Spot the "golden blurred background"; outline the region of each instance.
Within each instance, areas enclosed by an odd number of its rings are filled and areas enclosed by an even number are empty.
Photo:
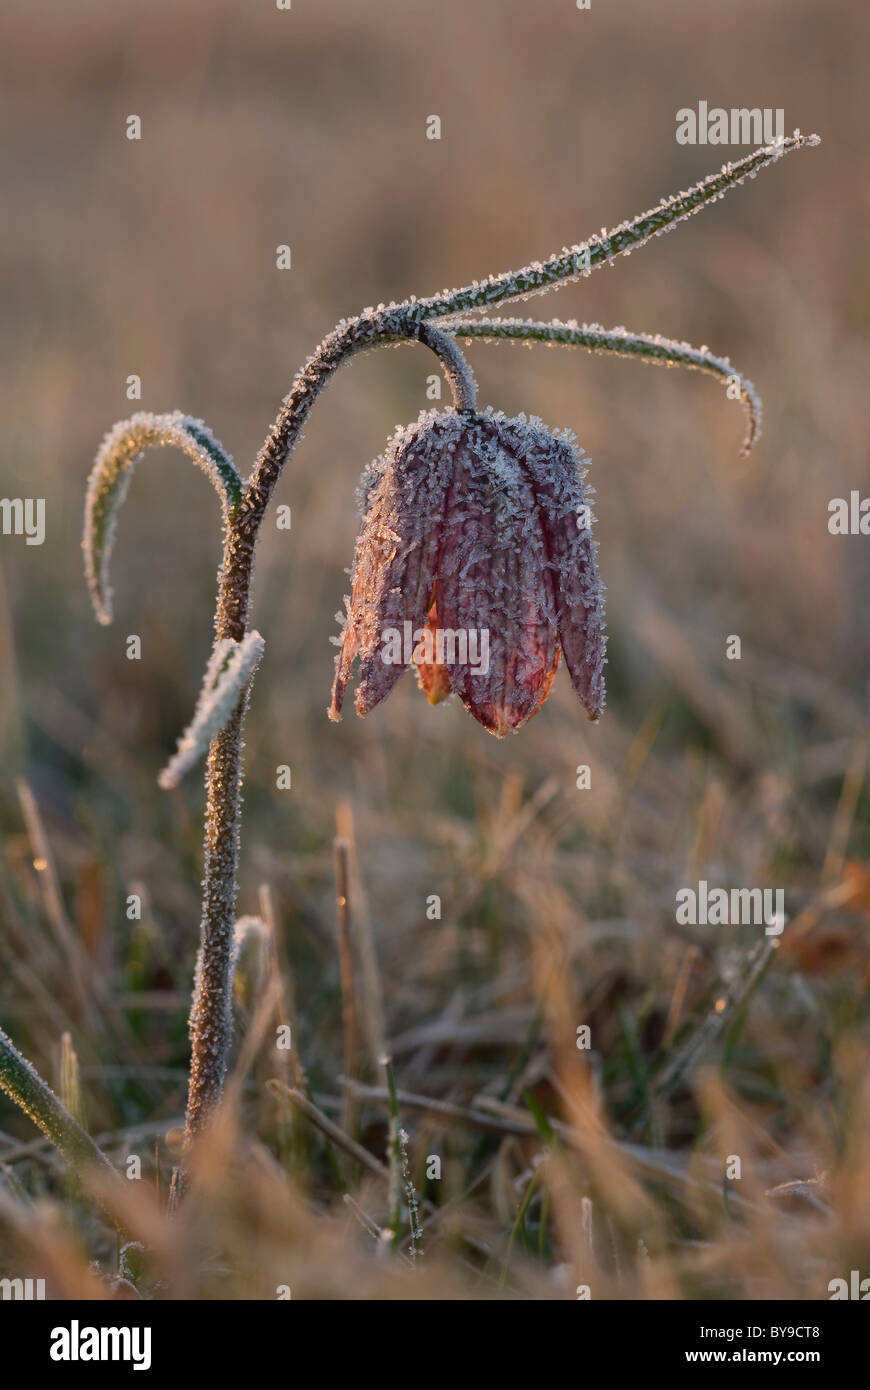
[[[474,343],[468,350],[485,404],[572,428],[591,459],[602,577],[608,588],[609,706],[600,725],[588,726],[563,670],[548,704],[516,738],[494,741],[454,702],[430,710],[408,675],[368,720],[326,720],[337,624],[356,535],[355,483],[397,424],[417,417],[437,363],[418,347],[367,355],[338,377],[318,403],[278,491],[293,513],[292,531],[264,528],[252,619],[267,641],[249,718],[240,908],[254,912],[262,881],[278,903],[282,953],[297,977],[298,1043],[317,1084],[329,1091],[341,1052],[331,850],[337,811],[351,833],[380,965],[388,1041],[430,1023],[437,1039],[396,1051],[400,1085],[464,1097],[522,1048],[541,997],[540,940],[559,939],[587,1014],[600,1007],[601,1086],[618,1130],[627,1082],[607,1069],[626,1042],[615,1022],[623,1005],[640,1021],[640,1057],[657,1056],[687,948],[673,933],[673,893],[683,882],[780,883],[804,934],[786,940],[757,1007],[747,1074],[781,1066],[777,1093],[747,1083],[746,1100],[783,1145],[831,1105],[829,1060],[842,1027],[857,1047],[867,1044],[868,921],[862,866],[870,853],[870,803],[864,790],[870,541],[828,534],[828,501],[865,487],[868,344],[866,60],[870,14],[848,0],[596,1],[460,0],[296,0],[286,12],[265,0],[10,2],[2,48],[2,371],[0,496],[46,497],[45,545],[0,537],[0,816],[5,934],[0,1020],[50,1074],[61,1028],[78,1020],[45,918],[15,778],[28,779],[53,850],[63,904],[111,992],[142,990],[165,1001],[134,1023],[142,1058],[176,1071],[176,1080],[132,1092],[82,1022],[78,1041],[95,1129],[178,1115],[184,1097],[185,995],[196,948],[202,794],[199,776],[168,797],[154,780],[191,712],[210,643],[220,524],[213,496],[185,459],[159,450],[141,462],[118,525],[114,627],[99,629],[90,612],[79,550],[85,481],[102,434],[134,408],[201,415],[247,472],[297,368],[341,316],[525,264],[622,221],[748,150],[676,144],[676,111],[696,106],[783,108],[785,124],[822,137],[629,259],[529,306],[529,312],[665,334],[729,356],[765,400],[764,436],[750,460],[740,459],[741,412],[709,378],[563,350]],[[682,997],[687,1019],[732,967],[719,940],[693,944],[701,962]],[[477,1015],[506,1019],[482,1057],[450,1050],[450,1032]],[[663,1115],[654,1107],[657,1141],[678,1150],[693,1141],[695,1110]],[[808,987],[849,997],[824,1026],[801,1001]],[[125,896],[142,891],[148,931],[125,921]],[[26,1133],[10,1107],[0,1104],[0,1131]],[[293,791],[275,790],[276,765],[292,766]],[[142,636],[142,661],[125,659],[127,635]],[[28,921],[46,952],[27,962]],[[575,789],[577,765],[591,766],[592,791]],[[442,896],[442,920],[426,920],[428,895]],[[276,269],[276,247],[291,246],[292,270]],[[126,399],[129,375],[142,378],[141,403]],[[724,656],[730,634],[742,638],[741,661]],[[125,138],[129,115],[141,117],[141,140]],[[429,116],[440,116],[441,140],[426,139]]]

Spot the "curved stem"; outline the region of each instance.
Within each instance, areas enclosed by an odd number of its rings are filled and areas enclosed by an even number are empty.
[[[388,342],[421,337],[421,324],[440,319],[440,327],[450,333],[458,315],[538,294],[572,281],[661,235],[792,151],[820,144],[818,135],[795,134],[761,148],[704,179],[678,195],[663,199],[655,208],[543,261],[434,296],[367,311],[357,319],[342,322],[324,341],[297,376],[251,473],[230,539],[230,577],[238,598],[227,611],[228,629],[218,634],[241,640],[246,617],[247,591],[244,575],[263,516],[282,469],[316,397],[336,369],[354,353]]]
[[[255,547],[269,501],[315,400],[339,367],[357,353],[388,343],[419,340],[438,353],[452,388],[457,409],[473,408],[473,380],[451,335],[460,314],[536,294],[571,281],[673,227],[792,150],[820,143],[817,136],[795,135],[758,150],[618,228],[540,262],[433,297],[368,310],[356,319],[342,321],[307,361],[297,377],[256,460],[240,502],[229,517],[215,624],[217,638],[241,642],[246,634]],[[247,688],[229,721],[210,745],[206,780],[207,804],[200,994],[195,1022],[186,1136],[188,1146],[205,1125],[221,1094],[229,1042],[229,971],[235,910],[244,716],[249,692]]]
[[[418,340],[435,352],[445,371],[457,410],[473,409],[476,395],[473,377],[454,339],[433,324],[423,324],[411,305],[400,305],[367,312],[358,318],[340,323],[324,340],[299,373],[256,460],[228,534],[216,631],[218,637],[241,641],[246,629],[254,548],[261,525],[279,477],[316,399],[338,369],[356,354],[387,344]]]
[[[206,771],[206,819],[199,989],[193,1026],[192,1053],[185,1135],[186,1149],[207,1124],[221,1096],[231,1038],[231,963],[236,906],[241,803],[243,732],[250,687],[249,682],[228,722],[210,743]],[[363,317],[340,326],[328,337],[299,374],[253,470],[241,503],[228,523],[215,624],[217,638],[242,642],[246,633],[255,546],[261,524],[285,460],[291,452],[313,403],[336,370],[354,354],[385,343],[420,340],[440,357],[457,410],[473,410],[477,396],[472,374],[455,340],[433,325],[422,325],[403,309]]]
[[[451,389],[455,409],[460,412],[472,412],[476,409],[477,397],[476,385],[470,366],[455,341],[455,336],[444,332],[433,323],[425,321],[418,325],[418,337],[420,342],[434,351],[439,358]]]

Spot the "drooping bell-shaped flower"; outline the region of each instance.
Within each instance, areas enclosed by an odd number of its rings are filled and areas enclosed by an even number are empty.
[[[431,412],[395,434],[384,455],[365,472],[361,489],[363,522],[356,548],[347,616],[336,666],[330,717],[338,720],[353,661],[361,660],[355,707],[363,717],[385,698],[407,665],[415,664],[421,686],[432,704],[454,691],[480,724],[499,737],[520,727],[545,702],[562,653],[572,681],[589,718],[598,718],[604,703],[603,609],[582,456],[567,433],[550,433],[539,420],[487,412]]]

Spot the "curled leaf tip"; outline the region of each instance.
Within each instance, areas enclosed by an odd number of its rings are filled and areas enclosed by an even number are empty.
[[[252,630],[239,642],[229,639],[219,639],[215,644],[209,661],[192,721],[179,740],[177,751],[158,777],[158,785],[165,790],[176,788],[185,774],[205,753],[210,742],[226,724],[244,693],[264,651],[264,640],[258,632]]]
[[[632,357],[645,362],[668,367],[681,366],[715,376],[725,383],[730,398],[741,399],[746,413],[746,434],[741,450],[742,455],[748,455],[761,436],[762,402],[751,381],[736,370],[726,357],[717,356],[706,345],[696,349],[691,344],[670,339],[658,334],[634,333],[620,326],[609,330],[598,324],[581,324],[574,320],[538,321],[520,318],[482,317],[450,320],[450,332],[465,340],[506,341],[580,348],[593,353]]]
[[[242,483],[231,457],[201,421],[177,411],[163,415],[141,412],[117,424],[104,438],[88,481],[85,511],[83,545],[86,575],[97,621],[104,626],[112,622],[112,594],[109,582],[109,563],[114,543],[117,515],[129,487],[134,467],[146,449],[153,446],[172,446],[181,450],[206,473],[219,495],[225,522],[241,499]]]

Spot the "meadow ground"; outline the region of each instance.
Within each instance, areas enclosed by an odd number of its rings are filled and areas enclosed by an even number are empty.
[[[13,4],[2,55],[4,150],[1,497],[46,498],[45,544],[0,537],[0,1022],[129,1174],[121,1217],[148,1252],[133,1281],[159,1298],[569,1298],[585,1285],[596,1299],[827,1299],[832,1279],[870,1276],[870,797],[867,786],[870,541],[828,533],[828,502],[866,488],[867,268],[866,108],[861,64],[870,18],[849,0],[639,4],[502,3],[295,3],[291,12],[218,0]],[[741,412],[705,377],[554,349],[472,345],[482,402],[574,429],[590,458],[609,623],[608,711],[590,727],[562,670],[547,705],[514,739],[493,740],[454,701],[430,710],[409,675],[366,721],[327,722],[336,623],[353,549],[357,476],[395,427],[425,409],[432,360],[416,348],[369,356],[342,373],[319,404],[279,490],[293,529],[268,529],[257,571],[254,620],[268,643],[249,715],[240,910],[270,918],[269,948],[246,950],[239,972],[232,1102],[179,1219],[165,1215],[187,1085],[187,1017],[199,917],[202,793],[198,773],[167,795],[155,779],[189,717],[209,645],[220,528],[214,498],[182,457],[162,450],[142,462],[119,526],[114,627],[94,624],[80,565],[84,482],[101,435],[129,411],[127,377],[142,378],[141,409],[202,415],[247,471],[298,365],[342,314],[526,263],[638,212],[741,152],[676,144],[675,112],[699,103],[784,109],[786,130],[819,131],[822,146],[790,158],[644,251],[530,309],[707,343],[752,377],[765,401],[765,436],[749,461],[740,459]],[[105,1296],[118,1269],[117,1240],[28,1120],[0,1099],[0,1274],[45,1275],[52,1297]],[[700,884],[783,889],[785,931],[676,922],[675,893]],[[417,1258],[405,1210],[395,1251],[377,1233],[392,1222],[383,1051],[391,1053],[423,1233]],[[334,837],[348,842],[351,1009],[342,1000]],[[292,1052],[273,1046],[280,1021],[292,1028]],[[275,247],[292,247],[292,270],[276,270]],[[276,789],[276,766],[292,767],[292,790]],[[128,115],[141,116],[142,140],[124,138]]]

